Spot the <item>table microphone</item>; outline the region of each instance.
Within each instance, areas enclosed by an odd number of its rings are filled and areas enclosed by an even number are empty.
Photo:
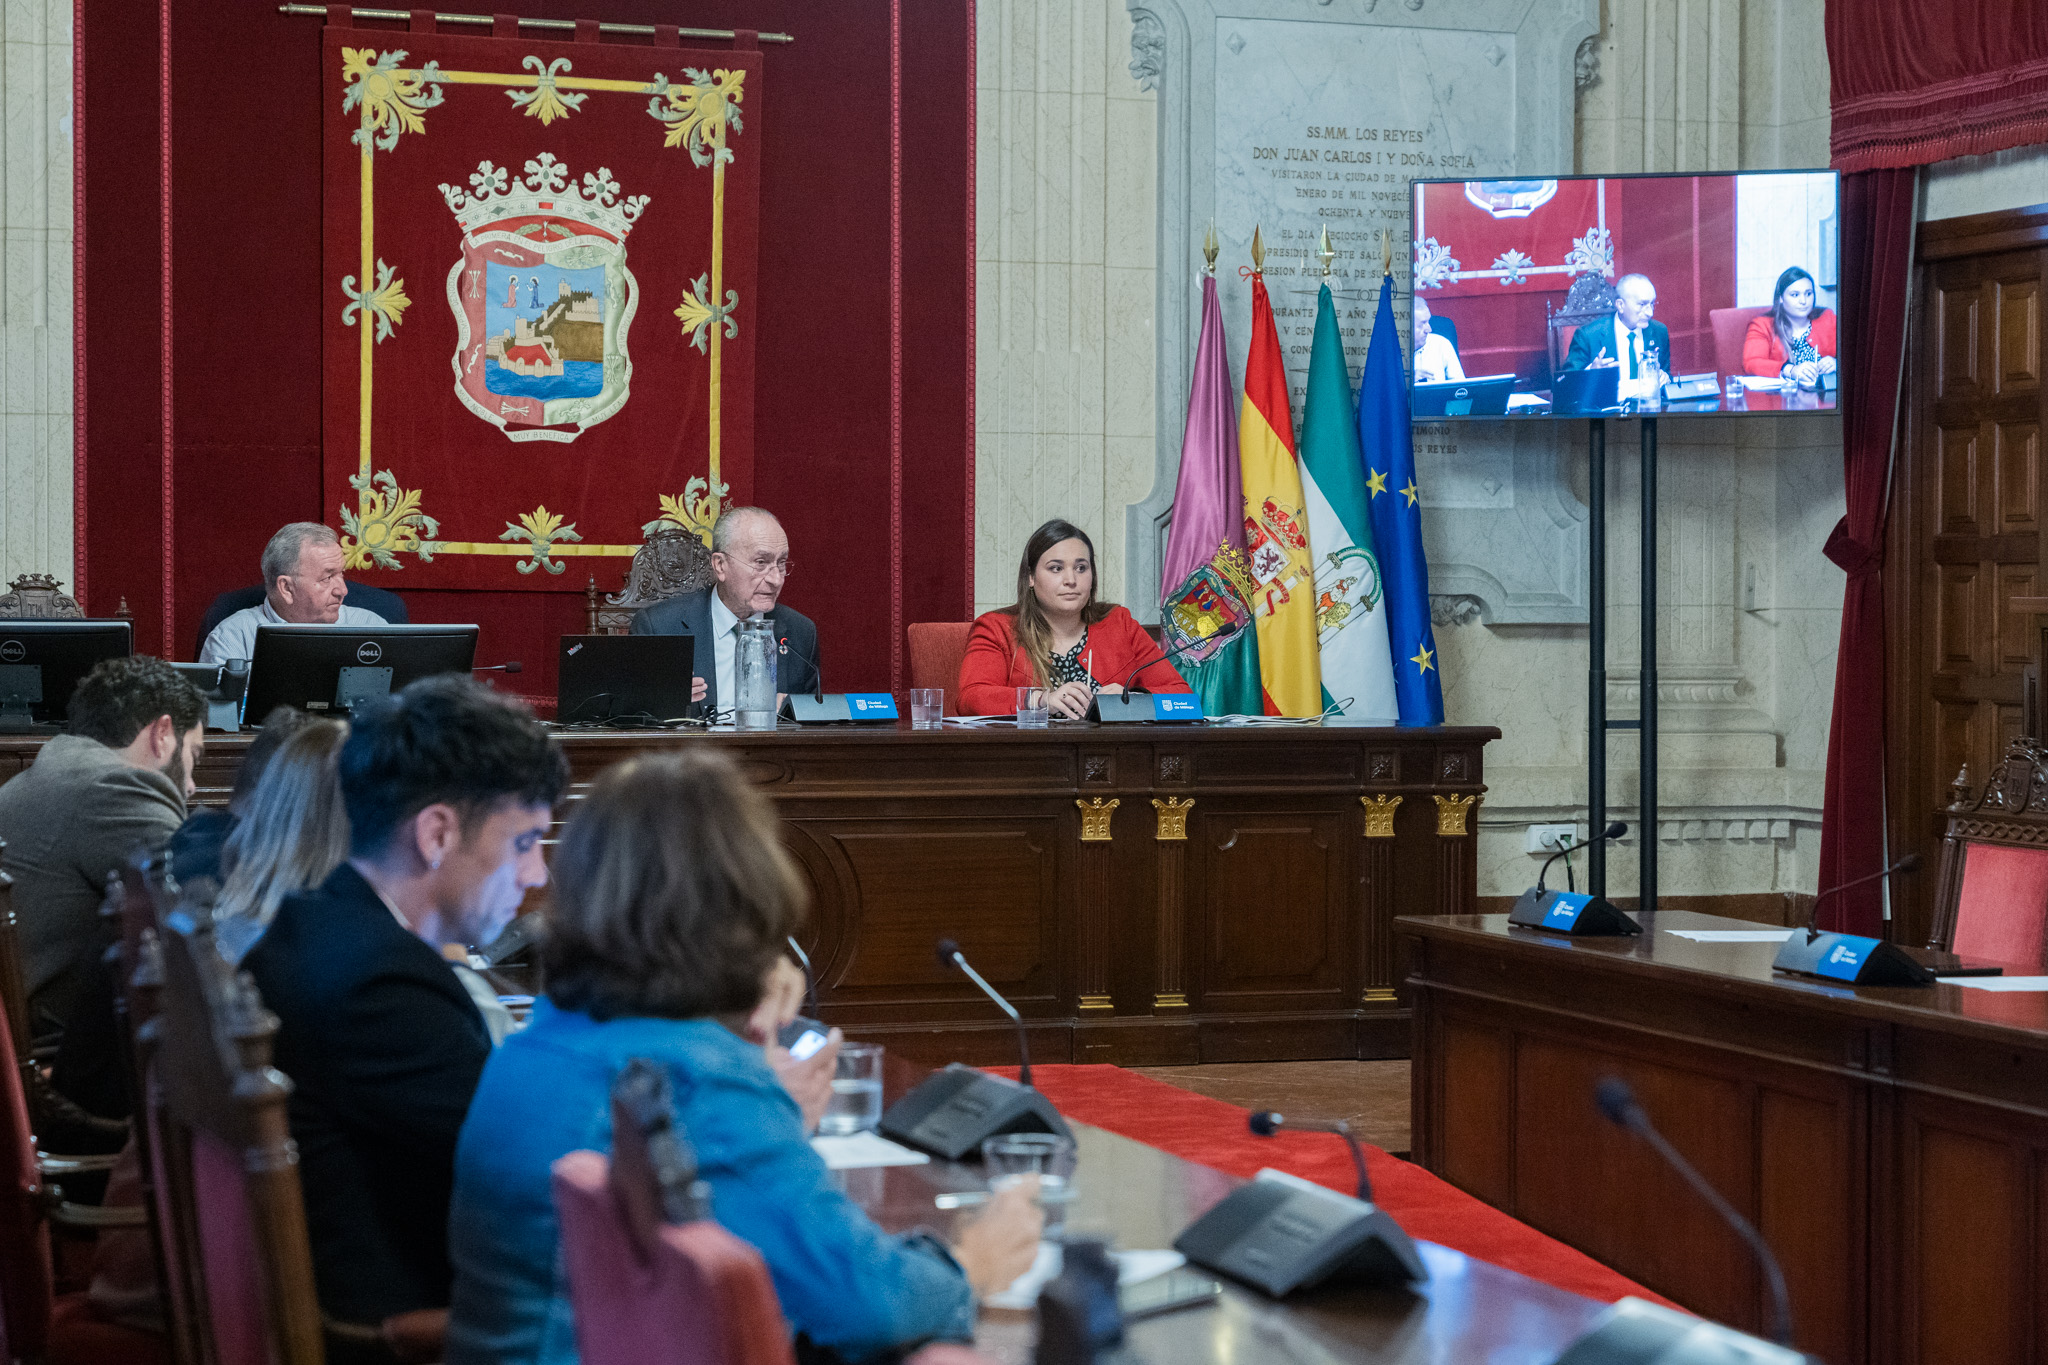
[[[1372,1189],[1362,1147],[1345,1120],[1296,1119],[1292,1126],[1298,1130],[1331,1133],[1341,1136],[1348,1144],[1357,1174],[1356,1198],[1362,1202],[1372,1203]],[[1257,1111],[1249,1115],[1248,1126],[1251,1132],[1262,1137],[1273,1137],[1288,1123],[1279,1111]]]
[[[521,661],[514,660],[498,665],[473,667],[471,672],[486,672],[497,671],[509,674],[517,674],[523,672],[523,665]]]
[[[1920,867],[1922,860],[1920,855],[1916,852],[1906,854],[1884,869],[1829,887],[1818,894],[1809,910],[1805,926],[1807,942],[1812,943],[1821,933],[1817,926],[1817,916],[1820,905],[1831,896],[1901,872],[1915,871]]]
[[[943,966],[956,967],[967,975],[1016,1025],[1020,1060],[1019,1081],[1026,1087],[1032,1087],[1032,1075],[1029,1055],[1027,1031],[1019,1013],[1014,1006],[968,963],[956,941],[942,937],[936,944],[936,956]]]
[[[1596,1103],[1603,1115],[1613,1123],[1647,1142],[1747,1244],[1760,1265],[1772,1300],[1772,1339],[1781,1346],[1791,1347],[1793,1333],[1789,1298],[1781,1266],[1762,1236],[1680,1152],[1654,1127],[1628,1084],[1615,1076],[1602,1079],[1595,1088]]]
[[[1596,838],[1589,840],[1586,844],[1562,847],[1545,862],[1540,870],[1536,888],[1539,892],[1545,889],[1545,880],[1548,868],[1560,858],[1565,857],[1571,852],[1590,847],[1599,842],[1624,838],[1628,828],[1624,822],[1614,821]]]
[[[1120,684],[1126,691],[1130,690],[1136,678],[1149,669],[1167,662],[1191,649],[1219,638],[1233,639],[1249,627],[1244,623],[1239,623],[1228,631],[1220,631],[1206,637],[1191,637],[1170,649],[1163,652],[1159,658],[1148,661],[1135,668]]]
[[[822,679],[822,671],[813,657],[800,650],[793,650],[788,638],[784,636],[778,638],[778,652],[784,654],[795,653],[798,658],[808,664],[813,670],[816,680],[815,701],[821,705],[825,695]]]

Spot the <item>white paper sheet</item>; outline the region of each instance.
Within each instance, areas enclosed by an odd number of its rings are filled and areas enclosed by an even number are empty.
[[[1063,1260],[1061,1244],[1042,1241],[1032,1267],[1006,1288],[984,1300],[985,1306],[1027,1310],[1036,1306],[1039,1294],[1061,1271]],[[1184,1256],[1173,1250],[1134,1250],[1112,1252],[1118,1267],[1120,1285],[1137,1283],[1179,1268],[1186,1263]]]
[[[2048,976],[1999,976],[1995,977],[1984,977],[1942,978],[1947,983],[1973,989],[2002,992],[2023,992],[2048,993]]]
[[[838,1170],[926,1164],[931,1160],[929,1156],[895,1143],[871,1131],[844,1136],[817,1136],[810,1141],[813,1148],[825,1161],[829,1169]]]
[[[1704,943],[1776,943],[1785,941],[1794,931],[1787,929],[1764,929],[1760,930],[1672,930],[1666,931],[1673,936]]]

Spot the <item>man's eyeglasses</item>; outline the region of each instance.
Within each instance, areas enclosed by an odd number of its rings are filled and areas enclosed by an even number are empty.
[[[764,555],[756,556],[750,559],[742,560],[735,556],[727,555],[729,561],[744,567],[757,577],[762,577],[774,573],[785,578],[792,572],[792,562],[787,556],[775,558]]]

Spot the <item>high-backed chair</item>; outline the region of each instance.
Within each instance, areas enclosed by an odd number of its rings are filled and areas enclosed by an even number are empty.
[[[646,535],[644,544],[635,552],[620,593],[601,596],[592,575],[586,583],[588,634],[627,634],[634,613],[659,601],[710,586],[714,580],[709,548],[697,534],[681,526],[667,526]]]
[[[1546,301],[1546,325],[1547,355],[1552,377],[1563,370],[1571,341],[1579,327],[1612,316],[1617,295],[1616,285],[1600,274],[1588,272],[1574,276],[1562,306],[1553,311]]]
[[[150,1141],[165,1259],[165,1296],[174,1334],[186,1348],[185,1359],[212,1365],[323,1365],[325,1354],[297,1165],[285,1111],[292,1083],[269,1063],[278,1020],[264,1009],[251,978],[227,965],[213,944],[210,907],[188,895],[142,946],[146,972],[160,953],[160,1011],[138,1030],[149,1095],[142,1111]]]
[[[1717,372],[1724,377],[1746,373],[1743,361],[1744,342],[1751,321],[1772,311],[1769,305],[1733,308],[1711,309],[1709,315],[1714,342]]]
[[[222,621],[236,612],[259,605],[264,601],[266,589],[262,584],[220,593],[204,612],[194,648],[193,658],[197,659],[203,650],[205,640]],[[349,582],[346,604],[373,612],[389,624],[409,624],[409,612],[402,598],[396,592],[366,584]]]
[[[1955,798],[1949,809],[1929,947],[1968,957],[2034,968],[2048,964],[2048,927],[2048,752],[2034,739],[2014,739],[1980,793],[1972,795],[1966,766],[1953,783]]]
[[[972,622],[929,622],[909,624],[906,629],[909,669],[909,686],[913,689],[943,688],[945,695],[944,715],[959,715],[959,684],[961,669],[972,628]]]
[[[570,1285],[578,1350],[585,1365],[794,1365],[793,1346],[765,1263],[756,1250],[709,1219],[708,1193],[697,1179],[694,1155],[675,1118],[665,1071],[637,1059],[623,1071],[613,1090],[613,1155],[580,1150],[563,1156],[552,1165],[552,1195],[561,1223],[562,1257]]]

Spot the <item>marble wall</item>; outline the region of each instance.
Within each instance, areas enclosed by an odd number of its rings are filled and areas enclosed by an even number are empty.
[[[2027,207],[2048,202],[2048,145],[2037,145],[1981,156],[1962,157],[1928,166],[1923,173],[1922,221],[1926,221]]]
[[[8,0],[0,9],[0,583],[26,572],[49,572],[68,582],[72,574],[73,359],[72,294],[72,7],[69,0]]]

